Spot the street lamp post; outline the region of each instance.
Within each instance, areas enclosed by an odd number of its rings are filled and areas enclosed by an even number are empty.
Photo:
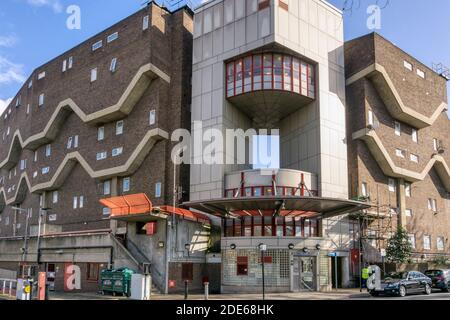
[[[41,263],[41,251],[40,247],[41,241],[41,233],[42,219],[44,215],[47,211],[51,210],[51,208],[41,208],[39,212],[38,225],[37,245],[37,264],[40,265]]]
[[[263,296],[263,300],[265,300],[265,267],[264,254],[266,250],[267,252],[267,245],[261,244],[258,246],[261,253],[262,272],[262,286]]]
[[[22,253],[21,261],[22,265],[25,261],[27,256],[28,248],[28,231],[29,221],[31,209],[25,209],[18,207],[12,207],[12,209],[17,211],[18,212],[25,213],[26,215],[25,229],[24,236],[24,245]],[[25,272],[25,271],[23,267],[22,271],[22,275],[24,278]],[[14,226],[15,228],[17,227],[15,226]]]

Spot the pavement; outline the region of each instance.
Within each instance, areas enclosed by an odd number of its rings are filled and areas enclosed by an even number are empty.
[[[372,297],[366,292],[360,292],[359,289],[340,289],[340,290],[329,292],[314,292],[292,293],[288,293],[266,294],[266,300],[301,300],[305,301],[318,300],[399,300],[450,300],[450,293],[443,293],[439,291],[435,291],[432,295],[428,296],[419,294],[417,295],[410,295],[404,298],[394,297]],[[127,300],[127,297],[116,297],[108,295],[103,295],[95,293],[50,293],[50,300]],[[262,300],[261,294],[224,294],[222,295],[210,295],[208,299],[213,300],[229,301],[234,300]],[[176,300],[184,300],[184,295],[153,295],[151,300],[167,300],[171,301]],[[189,300],[205,300],[203,295],[193,294],[189,296]],[[0,295],[0,300],[7,300],[11,298]]]

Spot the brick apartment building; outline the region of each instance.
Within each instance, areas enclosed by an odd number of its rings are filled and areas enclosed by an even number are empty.
[[[379,249],[385,247],[387,238],[400,226],[406,229],[414,249],[414,262],[434,261],[438,257],[450,257],[450,173],[449,169],[450,159],[449,145],[450,139],[450,128],[447,113],[447,79],[437,73],[378,34],[374,33],[346,42],[345,47],[347,94],[347,108],[350,197],[367,198],[372,206],[362,217],[365,262],[381,262]]]
[[[398,224],[406,228],[415,247],[415,259],[421,261],[450,254],[449,155],[446,80],[375,33],[344,43],[342,12],[324,0],[213,0],[202,4],[194,13],[187,6],[172,12],[153,3],[35,70],[0,118],[0,275],[46,271],[52,288],[64,291],[68,265],[76,265],[81,269],[82,291],[97,291],[100,269],[126,267],[142,271],[149,263],[155,287],[167,293],[181,290],[185,279],[190,281],[191,289],[200,289],[207,278],[213,291],[259,292],[262,282],[260,244],[267,246],[265,261],[269,291],[329,290],[334,286],[351,286],[359,272],[359,234],[363,236],[365,262],[380,262],[380,250]],[[202,121],[206,128],[227,129],[280,129],[280,169],[259,170],[250,165],[173,165],[170,135],[177,128],[194,129],[194,121]],[[230,150],[223,150],[223,158],[229,157]],[[222,221],[222,237],[217,230]]]
[[[111,210],[100,203],[101,199],[138,194],[145,194],[155,208],[180,203],[187,198],[189,187],[189,168],[185,166],[174,168],[170,157],[172,146],[169,135],[174,129],[190,127],[190,80],[192,65],[192,44],[193,12],[187,7],[171,12],[153,3],[145,8],[36,69],[17,94],[0,121],[0,269],[19,271],[18,264],[36,266],[39,250],[40,269],[46,269],[55,281],[57,291],[63,288],[64,268],[65,263],[76,263],[82,270],[82,290],[96,289],[100,270],[109,266],[129,266],[137,270],[145,262],[152,263],[155,284],[164,291],[168,272],[175,272],[170,279],[181,280],[181,271],[166,268],[166,219],[154,219],[126,221],[110,219]],[[185,234],[173,247],[172,262],[176,264],[184,262],[204,263],[204,254],[192,246],[192,250],[185,249],[191,229],[203,231],[201,223],[179,223]],[[152,237],[145,236],[144,227],[152,220]],[[22,254],[24,246],[24,235],[30,235],[26,254]],[[29,220],[24,210],[32,209]],[[37,235],[42,235],[39,249]],[[196,272],[201,269],[194,265]]]

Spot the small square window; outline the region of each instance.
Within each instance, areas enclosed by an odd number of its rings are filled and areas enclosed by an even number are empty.
[[[109,180],[105,181],[104,180],[103,187],[103,195],[110,195],[111,191],[111,181]]]
[[[149,16],[147,15],[143,17],[143,30],[147,30],[149,27]]]
[[[105,151],[106,152],[101,152],[97,153],[96,158],[97,161],[105,160],[107,157],[107,152]]]
[[[156,110],[151,110],[149,116],[149,123],[150,125],[154,125],[156,122]]]
[[[121,135],[123,134],[124,126],[124,122],[125,121],[121,120],[116,123],[116,135]]]
[[[46,72],[45,71],[38,74],[38,80],[40,80],[46,77]]]
[[[112,34],[107,37],[107,42],[110,43],[118,39],[119,37],[119,36],[118,32],[116,32]]]
[[[49,173],[50,169],[49,167],[45,167],[41,169],[42,174],[45,175]]]
[[[159,181],[157,184],[156,182],[155,189],[155,196],[156,198],[160,198],[162,195],[162,185]]]
[[[413,68],[412,64],[407,61],[404,61],[404,67],[410,71],[414,70],[413,69]]]
[[[400,123],[396,121],[394,124],[396,125],[394,125],[395,127],[395,135],[400,136],[401,136],[401,125]]]
[[[413,213],[411,209],[406,209],[405,211],[405,215],[408,217],[412,217]]]
[[[130,190],[130,178],[124,178],[123,181],[123,192],[129,192]]]
[[[113,73],[116,72],[117,64],[117,58],[113,58],[111,61],[110,67],[110,71]]]
[[[92,45],[92,51],[95,51],[99,49],[103,46],[103,41],[101,40],[97,42]]]
[[[52,194],[52,203],[54,204],[58,203],[59,196],[58,191],[53,191]]]
[[[425,72],[419,69],[417,69],[417,75],[421,78],[425,79]]]
[[[105,216],[109,216],[111,214],[111,210],[109,208],[105,207],[104,207],[102,211],[103,215]]]
[[[97,68],[95,68],[91,70],[91,82],[95,82],[97,79]]]
[[[105,128],[103,127],[99,127],[98,130],[98,141],[100,141],[104,140]]]
[[[405,151],[400,149],[396,149],[396,156],[401,158],[405,158]]]
[[[120,148],[114,148],[112,151],[112,157],[116,157],[122,154],[123,152],[123,147],[118,147]]]
[[[410,158],[411,162],[418,163],[419,163],[419,156],[414,154],[410,154]]]

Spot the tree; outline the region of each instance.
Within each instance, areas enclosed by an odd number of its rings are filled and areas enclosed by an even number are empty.
[[[386,251],[388,261],[394,263],[406,263],[411,257],[413,248],[409,240],[408,234],[406,230],[399,228],[395,234],[389,239]]]

